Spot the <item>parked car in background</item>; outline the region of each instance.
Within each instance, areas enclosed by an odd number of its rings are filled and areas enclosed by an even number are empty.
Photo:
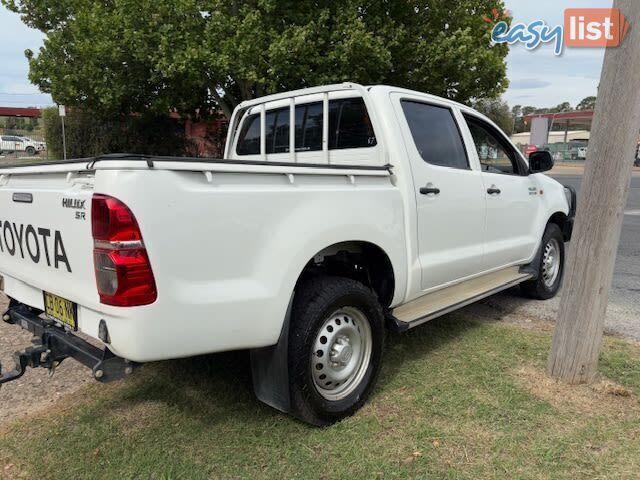
[[[30,156],[34,155],[46,148],[46,143],[35,141],[29,138],[13,135],[2,135],[0,138],[0,153],[5,153],[24,152]]]
[[[46,150],[46,142],[42,141],[35,140],[29,137],[18,137],[24,140],[27,145],[32,145],[36,148],[36,152],[40,152]]]
[[[586,159],[587,150],[587,146],[575,146],[570,149],[570,156],[571,160],[582,160]]]
[[[569,143],[569,158],[572,160],[583,160],[587,158],[587,143],[583,141],[574,141]]]

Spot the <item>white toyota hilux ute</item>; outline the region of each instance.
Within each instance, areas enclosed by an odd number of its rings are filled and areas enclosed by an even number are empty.
[[[71,356],[90,368],[95,379],[106,382],[131,373],[140,363],[239,349],[249,349],[257,398],[314,425],[326,425],[354,412],[366,401],[380,369],[386,331],[403,331],[519,283],[525,295],[547,300],[558,292],[563,273],[564,245],[571,235],[576,203],[575,192],[541,173],[554,165],[548,152],[535,152],[527,161],[493,122],[470,108],[442,98],[390,86],[365,87],[350,83],[305,89],[242,102],[231,118],[224,159],[171,158],[121,154],[49,164],[0,168],[0,272],[10,304],[3,320],[31,331],[38,341],[16,355],[16,366],[0,375],[0,384],[20,377],[27,367],[52,368]]]

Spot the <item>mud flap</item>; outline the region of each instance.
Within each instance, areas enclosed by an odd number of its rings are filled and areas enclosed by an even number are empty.
[[[251,350],[250,354],[254,393],[260,401],[272,407],[285,413],[291,413],[288,364],[288,347],[289,329],[291,310],[294,296],[292,294],[287,310],[282,330],[277,344],[275,345]]]

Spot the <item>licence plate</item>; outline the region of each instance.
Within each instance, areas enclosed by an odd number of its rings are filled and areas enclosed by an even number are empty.
[[[44,299],[45,313],[49,316],[58,321],[64,325],[69,327],[75,331],[77,331],[77,304],[61,297],[45,291],[43,293]]]

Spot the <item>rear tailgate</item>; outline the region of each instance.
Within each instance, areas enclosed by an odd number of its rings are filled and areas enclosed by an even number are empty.
[[[76,303],[94,307],[99,304],[93,264],[93,245],[90,212],[93,189],[93,173],[81,173],[65,171],[59,168],[41,167],[41,169],[25,168],[24,173],[16,169],[7,174],[0,170],[0,274],[4,275],[7,294],[34,307],[43,308],[42,291],[47,291]]]

